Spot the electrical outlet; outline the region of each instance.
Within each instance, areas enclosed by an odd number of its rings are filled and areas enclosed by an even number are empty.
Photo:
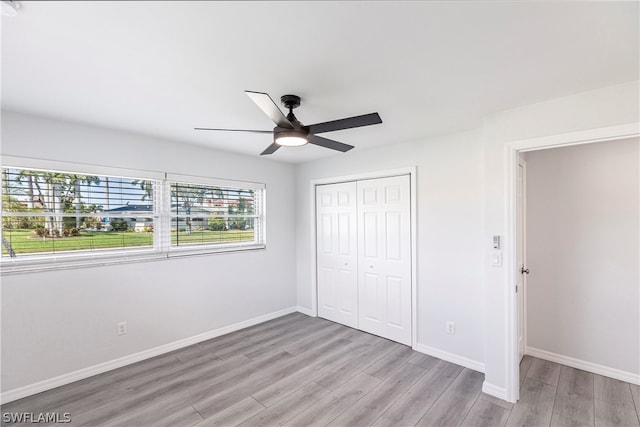
[[[125,321],[117,323],[117,335],[123,335],[127,333],[127,323],[128,322]]]
[[[446,333],[454,335],[455,333],[455,322],[449,321],[447,321],[446,324]]]

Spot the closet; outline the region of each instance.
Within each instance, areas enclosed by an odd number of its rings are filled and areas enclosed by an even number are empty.
[[[318,315],[323,318],[390,339],[411,346],[412,329],[411,243],[411,220],[410,175],[403,175],[316,186],[316,220]]]

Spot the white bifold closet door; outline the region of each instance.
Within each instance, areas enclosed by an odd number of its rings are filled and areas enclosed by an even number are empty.
[[[407,175],[318,186],[317,191],[318,296],[319,316],[411,346],[411,246],[410,181]]]
[[[318,315],[329,320],[343,324],[354,328],[358,328],[357,270],[356,185],[355,181],[337,184],[316,186],[317,258],[318,292]]]

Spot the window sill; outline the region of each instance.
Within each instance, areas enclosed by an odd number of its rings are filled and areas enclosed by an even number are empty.
[[[0,276],[6,276],[16,274],[64,270],[80,268],[97,267],[134,263],[167,260],[182,257],[244,252],[267,249],[265,244],[254,244],[250,245],[236,245],[212,247],[202,247],[198,249],[190,248],[173,248],[168,252],[160,252],[151,250],[145,251],[132,251],[97,255],[93,254],[61,256],[55,259],[3,260],[0,264]]]

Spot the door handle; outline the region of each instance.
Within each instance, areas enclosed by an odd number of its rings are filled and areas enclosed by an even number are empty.
[[[527,276],[530,272],[528,268],[526,270],[524,266],[522,266],[521,269],[521,274],[527,274]]]

